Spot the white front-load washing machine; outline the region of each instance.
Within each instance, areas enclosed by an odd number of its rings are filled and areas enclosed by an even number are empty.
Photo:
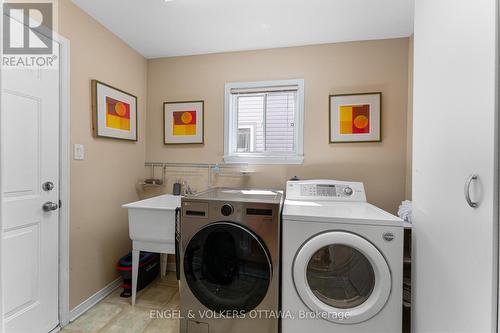
[[[345,182],[330,180],[308,180],[306,181],[289,181],[287,185],[282,224],[282,307],[284,315],[282,321],[282,333],[302,333],[306,332],[325,333],[384,332],[382,333],[402,332],[403,220],[367,202],[363,184],[354,182]]]

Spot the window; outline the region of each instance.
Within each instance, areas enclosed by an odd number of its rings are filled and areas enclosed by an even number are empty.
[[[241,162],[257,164],[300,164],[303,160],[303,102],[304,84],[303,80],[288,80],[284,81],[249,82],[245,83],[226,83],[225,96],[225,154],[224,159],[226,163],[234,163]]]
[[[251,128],[247,127],[239,127],[238,130],[237,152],[253,152],[254,150],[254,142],[251,131]]]

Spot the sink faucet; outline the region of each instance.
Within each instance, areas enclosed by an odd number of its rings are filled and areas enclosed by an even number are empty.
[[[183,189],[184,195],[191,195],[195,193],[187,183],[185,180],[183,183]]]

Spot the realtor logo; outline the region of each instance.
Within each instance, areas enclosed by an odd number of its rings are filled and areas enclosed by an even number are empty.
[[[46,54],[52,54],[53,3],[45,3],[9,2],[3,4],[3,11],[4,15],[3,26],[3,53],[11,55],[28,54],[35,54],[39,55]]]
[[[53,31],[57,31],[57,2],[53,0],[32,0],[29,2],[14,0],[3,2],[2,7],[3,12],[2,39],[2,45],[3,49],[1,63],[1,69],[8,69],[32,68],[41,69],[57,69],[59,65],[59,50],[57,42],[54,40],[55,34]]]

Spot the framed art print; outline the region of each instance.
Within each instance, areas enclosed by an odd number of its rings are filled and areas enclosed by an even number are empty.
[[[163,112],[164,144],[200,144],[204,143],[204,101],[186,101],[184,102],[165,102]]]
[[[91,80],[92,96],[93,126],[94,136],[136,141],[137,141],[137,97],[121,90],[96,80]]]
[[[373,93],[350,94],[338,95],[330,95],[329,99],[330,136],[329,143],[350,142],[377,142],[381,141],[381,92]]]

